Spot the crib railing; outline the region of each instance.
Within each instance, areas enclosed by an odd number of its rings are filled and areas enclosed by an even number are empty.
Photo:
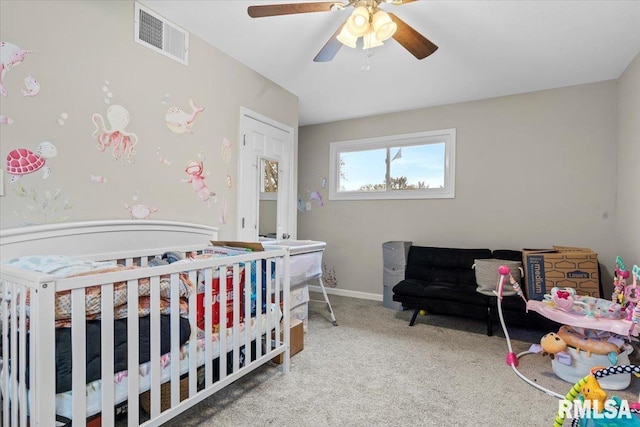
[[[99,401],[101,425],[110,426],[116,422],[113,408],[127,400],[127,422],[129,426],[155,426],[163,423],[280,354],[285,354],[282,372],[289,371],[289,306],[289,257],[287,248],[278,249],[150,267],[148,263],[156,254],[103,254],[94,260],[118,260],[125,265],[138,265],[142,268],[61,279],[5,266],[1,267],[0,298],[1,344],[0,355],[0,418],[3,426],[52,426],[57,418],[72,418],[74,427],[87,425],[87,417],[95,417],[87,399],[87,354],[85,350],[87,339],[87,306],[89,290],[100,289],[100,381],[91,384],[102,392]],[[70,329],[72,368],[70,397],[72,404],[71,414],[61,417],[56,405],[56,295],[69,292],[71,303]],[[114,307],[114,296],[125,287],[126,291],[127,313],[127,372],[116,372],[114,356],[114,321],[122,307]],[[138,319],[139,290],[143,279],[149,282],[149,360],[146,365],[147,380],[140,373],[140,329]],[[169,316],[171,342],[169,353],[161,354],[161,316]],[[191,333],[185,345],[180,345],[181,314],[188,317]],[[148,418],[141,419],[139,395],[147,391],[149,398]],[[188,297],[180,297],[181,277],[186,277],[194,286]],[[126,382],[125,397],[116,398],[116,378]],[[170,405],[164,411],[160,404],[168,400],[163,394],[166,388],[170,389]],[[198,312],[197,287],[203,289],[202,306]],[[214,299],[214,283],[217,277],[219,291]],[[180,300],[189,313],[181,312]],[[161,311],[161,300],[169,303]],[[193,248],[183,248],[183,253],[188,254]],[[168,281],[168,291],[160,286]],[[198,319],[203,327],[198,335]],[[272,333],[282,328],[284,335]],[[232,289],[226,293],[227,283]],[[228,315],[233,324],[227,324]]]

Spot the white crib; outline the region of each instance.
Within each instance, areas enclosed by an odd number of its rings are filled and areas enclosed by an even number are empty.
[[[271,248],[239,255],[204,258],[211,240],[217,240],[217,229],[208,226],[166,221],[91,221],[9,229],[0,231],[0,307],[0,424],[4,426],[52,426],[61,419],[72,420],[74,426],[115,425],[116,409],[126,407],[127,426],[158,426],[284,352],[283,374],[289,372],[289,300],[282,295],[289,295],[289,252],[287,248]],[[11,259],[37,255],[73,256],[96,262],[113,261],[131,268],[119,268],[62,278],[5,264]],[[70,332],[71,366],[84,368],[71,370],[69,390],[57,391],[58,374],[57,337],[62,323]],[[89,381],[86,346],[96,337],[87,336],[88,326],[99,325],[100,344],[99,379]],[[151,267],[148,261],[169,251],[178,252],[191,260]],[[114,335],[114,324],[122,321],[123,306],[114,307],[116,300],[126,294],[126,338]],[[126,342],[126,366],[136,368],[118,372],[114,366],[125,362],[116,360],[114,339]],[[162,384],[170,389],[170,406],[163,411],[161,407]],[[149,413],[141,415],[139,395],[149,396]],[[69,319],[61,320],[62,298],[71,305]],[[191,332],[186,341],[179,338],[186,320]],[[148,330],[141,328],[143,316],[147,316]],[[140,358],[148,348],[148,360],[140,364]],[[197,287],[204,291],[198,307]],[[215,280],[220,291],[213,295]],[[223,293],[225,285],[234,289]],[[170,349],[164,354],[160,347]]]

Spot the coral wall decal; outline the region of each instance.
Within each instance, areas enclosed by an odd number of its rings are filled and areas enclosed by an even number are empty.
[[[27,212],[22,216],[31,223],[46,223],[61,222],[70,218],[64,213],[73,207],[68,199],[63,199],[61,189],[57,189],[53,195],[49,190],[45,190],[43,195],[39,194],[35,189],[28,189],[18,182],[13,188],[13,192],[19,197],[25,198],[30,200],[26,206]]]

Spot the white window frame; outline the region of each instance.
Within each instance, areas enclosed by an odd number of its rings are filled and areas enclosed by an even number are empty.
[[[400,199],[438,199],[455,197],[455,159],[456,129],[448,129],[407,134],[334,142],[330,143],[330,163],[329,200],[377,200]],[[430,143],[444,143],[445,147],[444,174],[444,186],[440,188],[414,189],[406,190],[389,189],[378,191],[339,191],[340,153],[377,149],[396,148],[405,146],[424,145]]]

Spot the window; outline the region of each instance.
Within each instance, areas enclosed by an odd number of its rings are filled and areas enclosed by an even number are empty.
[[[357,140],[334,142],[330,144],[330,192],[329,196],[331,200],[387,199],[454,198],[455,160],[455,129],[444,130]]]
[[[278,184],[278,162],[266,159],[261,159],[260,163],[261,165],[261,173],[262,179],[260,191],[260,200],[277,200]]]

